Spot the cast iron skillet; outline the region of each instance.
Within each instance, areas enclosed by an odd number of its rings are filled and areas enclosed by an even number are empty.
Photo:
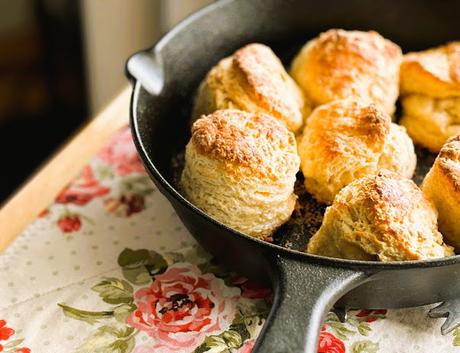
[[[159,41],[155,47],[132,56],[127,63],[127,72],[134,85],[131,103],[131,123],[135,142],[144,163],[153,181],[173,206],[183,223],[197,240],[220,260],[241,273],[269,284],[274,288],[274,303],[266,324],[255,348],[256,352],[316,352],[319,329],[325,314],[335,302],[335,308],[393,308],[415,306],[443,301],[451,301],[432,314],[438,316],[449,315],[448,322],[457,321],[451,308],[460,294],[460,257],[456,256],[437,260],[387,263],[342,260],[310,255],[258,240],[237,232],[212,219],[186,200],[174,187],[171,160],[185,145],[189,138],[189,116],[193,94],[199,82],[215,63],[246,43],[261,42],[269,45],[288,63],[301,44],[325,30],[332,28],[375,30],[399,44],[406,50],[419,50],[460,38],[459,14],[460,2],[453,0],[439,2],[414,0],[393,1],[385,0],[361,1],[324,0],[320,1],[280,0],[223,0],[210,5],[182,22]],[[453,327],[446,325],[446,331]]]

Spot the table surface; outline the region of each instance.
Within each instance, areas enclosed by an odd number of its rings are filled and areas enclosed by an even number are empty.
[[[126,89],[115,102],[84,130],[29,182],[0,212],[0,245],[11,244],[0,256],[0,352],[117,352],[121,353],[220,352],[250,352],[270,309],[271,292],[222,267],[198,245],[185,229],[169,204],[154,186],[143,169],[127,127],[119,128],[127,122],[128,93]],[[320,336],[319,353],[431,352],[456,352],[460,343],[460,328],[445,336],[440,335],[441,319],[428,319],[427,312],[432,306],[400,310],[361,310],[350,312],[346,322],[341,323],[333,313],[328,314]],[[30,205],[27,196],[39,192],[34,199],[38,204]],[[30,225],[13,241],[19,229],[24,229],[24,222]],[[64,161],[70,170],[56,164]],[[93,144],[91,149],[80,144]],[[103,134],[96,133],[105,127]],[[103,140],[111,134],[110,141]]]

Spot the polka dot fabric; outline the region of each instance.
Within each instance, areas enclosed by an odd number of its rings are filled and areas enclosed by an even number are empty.
[[[124,129],[106,146],[56,198],[9,248],[0,255],[0,352],[107,352],[136,353],[203,352],[208,351],[250,353],[271,307],[272,293],[268,288],[263,288],[218,265],[210,255],[203,251],[182,225],[174,211],[148,178],[136,153],[129,130]],[[363,353],[370,352],[456,352],[460,343],[460,329],[441,337],[440,328],[443,321],[426,318],[429,306],[404,310],[359,310],[351,312],[347,321],[341,324],[333,313],[328,314],[320,335],[318,352],[338,353],[343,352]]]

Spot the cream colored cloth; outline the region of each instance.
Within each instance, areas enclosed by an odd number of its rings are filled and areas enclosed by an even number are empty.
[[[126,130],[119,134],[82,172],[81,176],[59,195],[56,200],[0,257],[0,344],[4,351],[41,353],[68,352],[117,352],[128,353],[205,351],[249,353],[270,306],[270,291],[256,286],[245,279],[216,265],[187,232],[169,204],[153,185],[143,170],[132,143],[130,133]],[[416,309],[383,311],[353,311],[347,323],[339,323],[333,313],[329,315],[320,337],[319,352],[401,352],[456,352],[460,343],[460,329],[441,337],[440,326],[444,320],[427,319],[428,306]]]

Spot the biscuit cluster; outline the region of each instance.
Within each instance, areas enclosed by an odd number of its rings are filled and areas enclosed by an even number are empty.
[[[460,134],[460,42],[452,42],[440,47],[420,52],[406,54],[401,65],[401,101],[403,108],[403,114],[401,122],[407,129],[414,142],[429,149],[434,152],[439,152],[446,140],[450,137]]]
[[[336,194],[344,187],[353,181],[369,174],[376,174],[382,169],[388,169],[408,178],[412,177],[416,164],[416,158],[412,141],[401,126],[392,123],[390,115],[373,103],[368,104],[355,100],[336,100],[317,107],[309,117],[298,147],[304,178],[305,188],[319,201],[327,204],[331,204]]]
[[[375,32],[350,31],[332,29],[307,42],[293,60],[289,75],[278,58],[269,47],[261,44],[249,44],[219,62],[212,68],[199,86],[192,114],[191,138],[186,147],[184,168],[181,179],[181,187],[189,201],[216,220],[242,233],[261,239],[270,240],[274,232],[290,218],[297,202],[294,187],[299,169],[303,173],[304,188],[320,202],[328,205],[321,227],[310,240],[306,252],[345,259],[388,261],[419,260],[454,255],[453,248],[460,251],[460,171],[460,137],[448,138],[460,132],[460,42],[422,52],[403,55],[399,46]],[[423,184],[423,192],[411,179],[417,166],[413,141],[434,151],[441,151]],[[395,103],[400,95],[403,108],[402,126],[394,122]]]

